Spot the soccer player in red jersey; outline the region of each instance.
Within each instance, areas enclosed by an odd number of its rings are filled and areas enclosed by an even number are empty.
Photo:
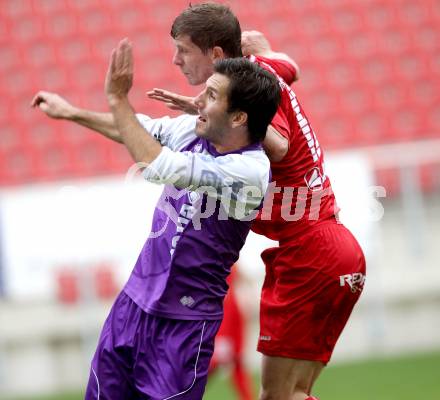
[[[281,161],[271,161],[273,185],[273,195],[266,195],[263,210],[253,225],[253,230],[279,242],[279,246],[263,251],[262,256],[266,269],[260,307],[260,333],[258,350],[264,354],[262,383],[264,399],[284,399],[305,400],[311,393],[312,387],[322,369],[329,361],[335,345],[363,288],[365,276],[365,261],[363,253],[355,238],[337,219],[338,210],[329,179],[325,172],[324,155],[310,122],[292,89],[280,78],[282,90],[282,102],[271,126],[288,141],[288,149]],[[262,66],[287,79],[295,74],[296,65],[272,58],[277,54],[272,52],[263,36],[258,32],[250,32],[243,36],[245,55]],[[285,72],[290,64],[290,73]]]
[[[365,277],[365,258],[355,238],[337,219],[338,210],[324,163],[324,155],[311,124],[290,85],[298,76],[298,67],[287,55],[273,52],[264,36],[257,32],[246,32],[242,38],[243,54],[277,75],[282,91],[282,102],[268,130],[264,145],[271,162],[272,174],[272,191],[266,196],[262,211],[253,225],[253,230],[279,242],[279,246],[263,251],[262,257],[267,269],[261,296],[259,350],[263,355],[261,400],[311,400],[312,387],[324,366],[328,363],[335,345],[362,291]],[[171,32],[176,48],[173,60],[192,85],[202,84],[212,73],[212,65],[218,58],[240,56],[240,25],[230,10],[222,5],[210,3],[190,6],[175,19]],[[96,113],[76,108],[55,94],[44,92],[39,94],[44,101],[44,112],[53,117],[69,119],[93,129],[110,138],[114,136],[114,123],[109,113]],[[194,113],[193,99],[159,89],[149,92],[150,97],[164,102],[171,108]],[[212,16],[216,16],[218,22],[212,24]]]
[[[262,290],[260,309],[260,332],[258,350],[263,353],[262,388],[260,399],[312,400],[311,394],[313,385],[323,368],[329,361],[336,343],[362,291],[365,277],[365,260],[362,250],[350,231],[337,220],[338,209],[329,179],[325,172],[324,155],[310,122],[295,94],[289,85],[298,79],[298,65],[285,54],[273,52],[264,36],[259,31],[243,32],[242,39],[243,54],[275,74],[282,88],[282,102],[269,128],[264,145],[271,161],[272,177],[272,192],[266,195],[263,210],[251,228],[256,232],[279,242],[279,246],[266,250],[261,254],[266,267],[266,275]],[[172,108],[191,112],[191,99],[161,90],[155,90],[149,93],[150,97],[165,102]],[[188,75],[188,59],[184,52],[180,55],[178,45],[174,61],[192,83]],[[197,37],[188,17],[185,35],[172,34],[175,41]]]

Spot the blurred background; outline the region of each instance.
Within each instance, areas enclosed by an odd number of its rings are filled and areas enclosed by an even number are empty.
[[[113,300],[127,278],[150,229],[152,209],[161,188],[126,175],[132,162],[124,148],[72,123],[52,120],[28,105],[37,90],[56,91],[77,106],[106,112],[103,84],[110,51],[125,36],[133,42],[135,55],[135,83],[130,97],[137,111],[156,117],[172,113],[163,105],[147,99],[145,92],[154,87],[195,95],[201,88],[189,87],[178,68],[172,64],[173,46],[169,33],[174,17],[188,5],[188,0],[0,0],[0,399],[81,399],[100,328]],[[275,51],[285,52],[295,59],[301,68],[301,76],[294,88],[326,153],[328,168],[342,211],[342,219],[357,236],[367,256],[368,272],[365,290],[339,342],[332,361],[316,385],[315,395],[327,400],[362,399],[377,400],[440,399],[440,146],[440,2],[436,0],[239,0],[227,2],[240,19],[243,30],[256,29],[265,33]],[[240,257],[237,300],[246,317],[245,363],[258,385],[259,357],[257,351],[259,290],[265,272],[258,254],[272,242],[251,234]],[[230,368],[225,368],[209,382],[206,399],[233,399],[235,395],[230,386]]]

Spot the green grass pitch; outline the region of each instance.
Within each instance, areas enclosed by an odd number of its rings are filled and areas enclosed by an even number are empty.
[[[314,395],[323,400],[412,400],[416,399],[431,400],[440,400],[440,352],[434,352],[429,354],[422,354],[411,356],[405,356],[347,363],[330,366],[325,369],[315,386]],[[203,400],[235,400],[236,398],[230,387],[230,382],[226,374],[219,374],[210,380]],[[36,397],[24,399],[8,399],[0,397],[3,400],[79,400],[83,398],[81,391],[74,393],[69,393],[52,396]],[[259,384],[257,376],[255,381],[256,393]]]

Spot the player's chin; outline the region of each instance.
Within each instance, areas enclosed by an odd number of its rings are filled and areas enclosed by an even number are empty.
[[[196,129],[195,132],[197,137],[206,138],[207,138],[207,134],[205,130],[199,129],[201,130]]]
[[[192,86],[200,85],[201,84],[205,82],[200,82],[200,79],[190,74],[185,74],[185,76],[187,79],[188,83]]]
[[[206,130],[204,125],[206,125],[202,121],[198,119],[196,123],[195,132],[197,136],[202,137],[205,135]]]
[[[191,86],[196,86],[204,84],[207,81],[202,78],[195,75],[189,74],[185,74],[186,77],[188,82]]]

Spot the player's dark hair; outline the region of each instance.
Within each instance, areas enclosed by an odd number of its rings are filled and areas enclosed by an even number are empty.
[[[281,91],[279,83],[275,76],[258,65],[244,58],[231,58],[217,61],[214,65],[214,71],[228,77],[230,81],[228,88],[228,112],[241,111],[246,112],[248,117],[247,124],[251,142],[258,142],[264,140],[268,126],[272,120],[280,103],[281,97]]]
[[[216,46],[221,47],[227,57],[242,57],[241,44],[241,30],[239,22],[237,18],[227,6],[221,4],[209,3],[201,3],[203,4],[191,5],[187,8],[174,20],[170,34],[175,39],[182,35],[188,35],[193,43],[199,47],[205,54]]]

